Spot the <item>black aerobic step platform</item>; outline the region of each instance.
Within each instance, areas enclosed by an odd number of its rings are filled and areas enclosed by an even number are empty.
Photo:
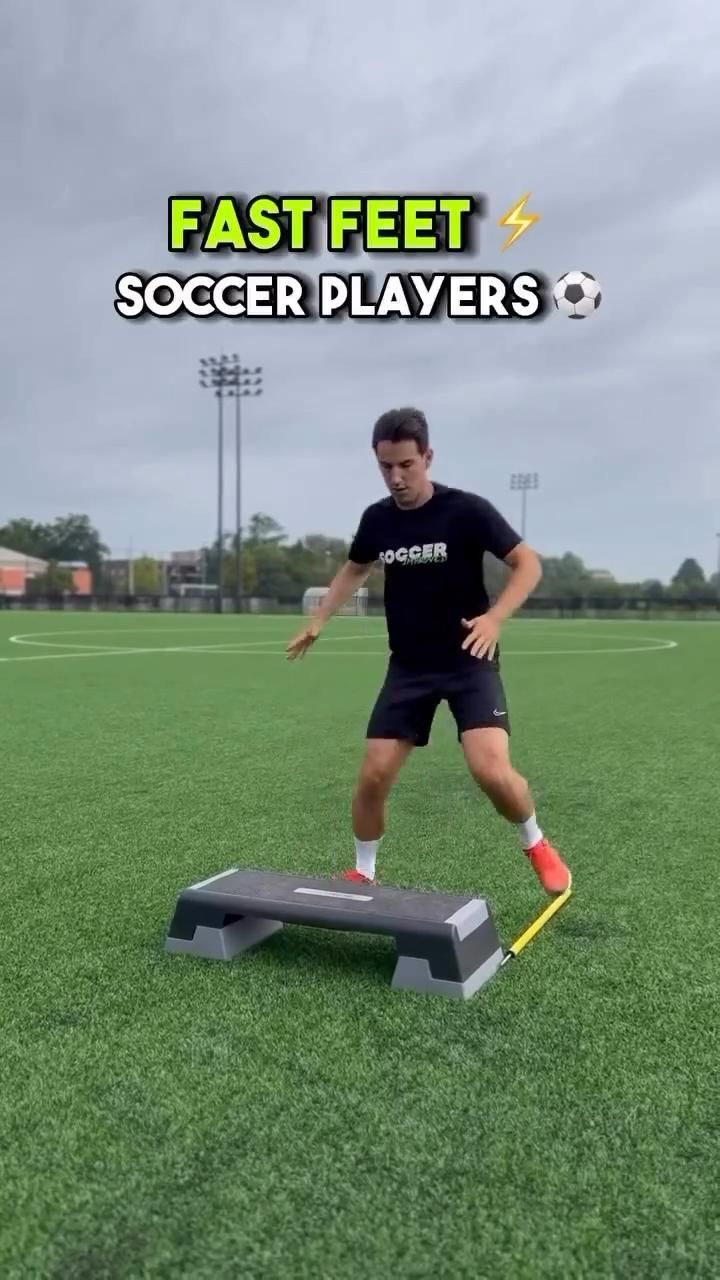
[[[166,940],[165,950],[225,961],[255,946],[287,924],[391,935],[396,942],[397,958],[392,987],[468,999],[493,977],[503,961],[503,949],[487,902],[483,898],[373,886],[248,869],[233,868],[191,886],[180,892]]]

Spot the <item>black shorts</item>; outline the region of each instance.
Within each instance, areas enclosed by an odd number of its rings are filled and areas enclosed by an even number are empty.
[[[509,714],[503,685],[498,669],[492,664],[470,658],[456,666],[438,671],[412,670],[391,657],[383,684],[371,714],[366,733],[367,738],[389,738],[412,742],[416,746],[426,746],[429,741],[431,727],[438,705],[446,700],[457,727],[458,741],[463,732],[474,728],[501,727],[510,735]]]

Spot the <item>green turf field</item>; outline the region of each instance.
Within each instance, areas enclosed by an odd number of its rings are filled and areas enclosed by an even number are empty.
[[[383,622],[378,619],[336,619],[308,658],[291,665],[282,653],[300,618],[0,613],[1,866],[0,1273],[6,1280],[172,1277],[313,1280],[408,1278],[710,1277],[718,1275],[719,1054],[720,627],[707,624],[513,621],[504,630],[504,672],[512,714],[515,763],[532,782],[540,822],[573,868],[575,895],[523,954],[468,1003],[393,992],[394,944],[379,937],[291,928],[228,965],[164,954],[164,935],[180,888],[238,863],[326,876],[353,861],[348,809],[367,716],[385,665]],[[385,882],[486,895],[506,942],[536,913],[542,899],[514,836],[470,782],[444,708],[428,749],[411,759],[392,797],[380,868]]]

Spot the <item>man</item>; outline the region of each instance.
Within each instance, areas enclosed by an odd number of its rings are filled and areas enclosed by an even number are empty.
[[[546,892],[562,893],[571,883],[570,872],[538,825],[529,786],[510,763],[508,709],[500,673],[499,627],[528,597],[541,579],[540,559],[487,500],[466,491],[431,482],[428,473],[433,458],[426,419],[418,409],[408,408],[386,412],[375,423],[371,444],[390,495],[365,509],[345,563],[333,580],[318,612],[287,647],[290,660],[302,656],[316,641],[329,617],[364,583],[377,560],[384,564],[386,621],[390,652],[386,676],[368,723],[366,749],[351,802],[356,864],[343,879],[375,884],[377,850],[385,831],[385,803],[391,788],[413,749],[427,745],[436,708],[442,700],[448,703],[470,773],[497,810],[517,831],[520,845]],[[510,567],[509,579],[494,605],[490,605],[483,578],[483,555],[487,550]]]

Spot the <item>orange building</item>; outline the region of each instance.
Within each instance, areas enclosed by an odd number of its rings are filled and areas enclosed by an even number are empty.
[[[25,596],[28,584],[33,579],[41,576],[49,569],[47,561],[6,548],[0,547],[0,594],[12,596]],[[73,589],[74,594],[87,595],[92,593],[92,573],[85,562],[60,562],[59,566],[71,570]]]
[[[92,594],[92,572],[85,562],[73,561],[60,561],[58,567],[72,570],[73,593],[79,595],[88,595]]]

